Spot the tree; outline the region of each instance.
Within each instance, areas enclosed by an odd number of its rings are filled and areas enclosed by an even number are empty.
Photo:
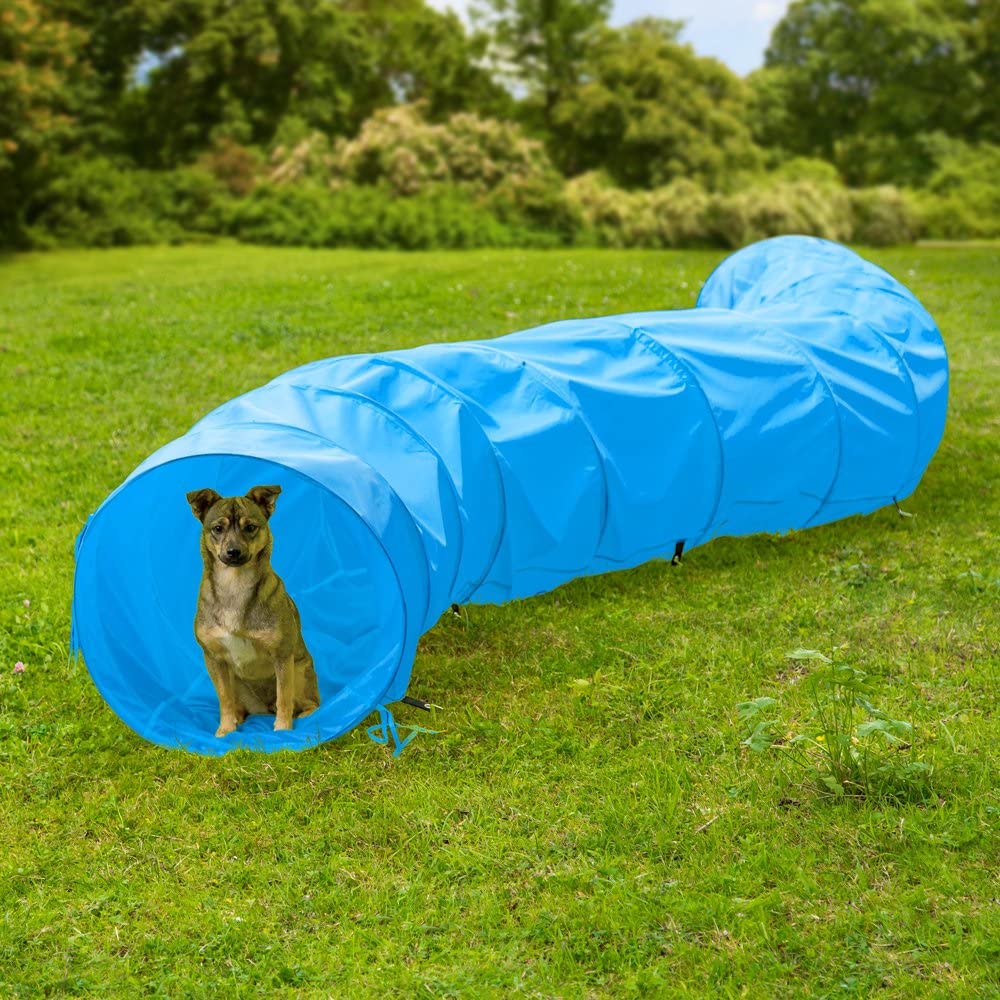
[[[961,5],[960,13],[963,23],[963,34],[971,56],[971,67],[974,77],[972,104],[967,113],[969,128],[966,139],[1000,144],[1000,3],[995,0],[969,0]]]
[[[932,167],[925,137],[935,132],[971,138],[982,103],[977,99],[968,17],[987,6],[958,0],[796,0],[773,32],[762,69],[752,76],[755,137],[763,144],[779,147],[789,153],[831,159],[850,182],[915,181]]]
[[[143,30],[147,17],[146,4],[130,0],[118,3],[103,3],[90,0],[39,0],[49,20],[65,22],[77,29],[82,39],[79,58],[87,65],[92,83],[92,100],[80,112],[91,121],[113,118],[114,109],[122,93],[129,85],[144,46]]]
[[[605,168],[618,183],[627,187],[653,187],[680,176],[696,178],[711,187],[722,187],[735,172],[755,169],[761,158],[744,123],[745,91],[743,82],[717,60],[697,56],[691,47],[678,41],[680,22],[646,18],[620,29],[605,29],[583,65],[583,82],[561,95],[553,110],[553,156],[570,175],[594,168]]]
[[[226,140],[266,146],[284,117],[297,116],[314,128],[334,132],[353,129],[369,112],[377,86],[374,49],[355,16],[328,0],[242,0],[237,5],[220,0],[172,0],[166,4],[139,0],[145,13],[144,47],[159,59],[146,84],[127,94],[124,112],[129,122],[133,156],[142,165],[163,166],[188,161],[214,141]]]
[[[556,104],[580,83],[583,67],[611,11],[612,0],[480,0],[473,10],[474,18],[490,36],[493,62],[498,72],[511,79],[515,87],[527,88],[527,118],[538,117],[543,128],[551,130]]]
[[[376,71],[381,84],[378,99],[378,106],[421,102],[427,118],[440,122],[456,111],[468,110],[493,115],[511,115],[513,98],[480,63],[486,47],[485,37],[470,39],[455,13],[435,11],[422,0],[348,0],[347,8],[361,18],[365,31],[372,37],[376,54]]]
[[[63,21],[47,19],[41,5],[33,0],[0,0],[0,246],[18,243],[23,222],[23,209],[30,195],[46,178],[58,153],[72,141],[75,135],[77,110],[85,97],[83,88],[87,81],[87,69],[78,56],[86,37]]]
[[[284,124],[329,135],[352,134],[378,107],[424,99],[434,118],[468,107],[490,110],[510,100],[475,62],[475,50],[456,16],[431,10],[423,0],[246,0],[237,4],[216,0],[132,0],[132,6],[143,13],[143,47],[158,59],[145,85],[125,94],[125,112],[133,138],[132,154],[143,165],[160,166],[188,161],[211,144],[224,141],[267,147]]]

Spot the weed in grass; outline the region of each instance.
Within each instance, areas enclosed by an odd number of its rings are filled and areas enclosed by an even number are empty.
[[[805,775],[806,780],[821,796],[880,804],[905,802],[922,803],[934,801],[934,767],[918,752],[916,728],[908,721],[895,719],[872,703],[876,685],[873,678],[863,670],[838,662],[815,650],[797,649],[785,655],[792,661],[816,661],[823,665],[807,676],[804,684],[811,713],[803,723],[784,724],[774,712],[779,702],[767,696],[740,703],[736,709],[750,732],[741,744],[758,753],[778,751]]]

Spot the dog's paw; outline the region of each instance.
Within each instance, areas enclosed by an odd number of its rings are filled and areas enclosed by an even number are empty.
[[[273,726],[274,731],[285,731],[292,730],[293,726],[293,722],[291,718],[285,719],[277,717]]]
[[[220,724],[215,733],[215,737],[223,737],[237,730],[237,723],[234,719],[220,723]]]

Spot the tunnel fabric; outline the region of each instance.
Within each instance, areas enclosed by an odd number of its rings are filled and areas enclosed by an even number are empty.
[[[890,275],[841,245],[807,237],[783,237],[752,245],[726,259],[707,280],[694,309],[562,321],[488,341],[431,344],[407,350],[327,359],[305,365],[216,408],[183,436],[154,453],[98,508],[78,540],[73,633],[101,694],[127,724],[155,743],[214,755],[239,747],[300,749],[343,734],[381,705],[405,695],[419,638],[452,603],[498,603],[547,591],[578,576],[628,567],[695,547],[717,536],[788,531],[871,511],[911,494],[942,438],[947,403],[948,361],[936,324],[911,293]],[[266,717],[252,717],[236,734],[214,738],[217,704],[191,628],[200,570],[197,527],[183,496],[207,485],[228,496],[271,481],[284,488],[272,521],[275,566],[301,611],[304,636],[316,662],[324,704],[289,733],[273,733]]]

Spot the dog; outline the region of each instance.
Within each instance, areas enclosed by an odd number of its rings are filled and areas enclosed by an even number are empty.
[[[304,643],[298,609],[270,564],[272,540],[269,524],[281,486],[254,486],[245,496],[224,498],[212,488],[187,492],[186,499],[202,527],[200,546],[204,566],[194,626],[196,638],[204,653],[206,665],[220,702],[220,722],[215,735],[220,738],[234,731],[251,714],[275,714],[274,731],[291,730],[294,718],[309,714],[319,706],[320,698],[313,660]]]

